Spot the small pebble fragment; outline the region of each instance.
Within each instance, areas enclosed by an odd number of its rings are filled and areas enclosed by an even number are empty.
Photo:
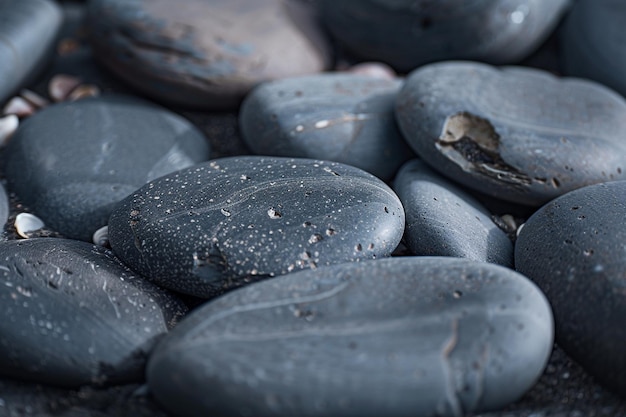
[[[31,237],[33,233],[45,227],[44,222],[38,217],[30,213],[19,213],[15,219],[14,226],[17,234],[23,238],[27,239]]]
[[[2,376],[67,387],[76,387],[87,384],[115,384],[141,381],[146,358],[155,342],[182,317],[186,310],[179,300],[133,273],[116,259],[110,251],[84,242],[52,238],[35,239],[0,242],[0,313],[4,319],[0,321],[0,372]]]
[[[299,270],[389,256],[399,243],[404,229],[404,211],[398,197],[385,183],[368,173],[352,166],[320,160],[251,156],[242,156],[212,160],[162,177],[150,182],[129,196],[116,207],[108,222],[111,248],[124,263],[161,286],[199,297],[210,298],[248,283]],[[370,245],[371,249],[357,250]]]
[[[97,245],[105,247],[109,247],[108,228],[108,226],[103,226],[94,232],[93,237],[93,243]]]
[[[496,265],[455,258],[403,257],[341,264],[291,274],[255,284],[208,302],[193,312],[161,341],[150,358],[147,369],[147,381],[155,400],[176,416],[362,416],[443,416],[458,417],[500,408],[520,398],[539,378],[553,348],[553,319],[547,299],[532,282],[516,272]]]
[[[15,96],[9,100],[3,109],[3,115],[14,115],[21,118],[31,116],[36,111],[36,107],[24,98],[19,96]]]
[[[557,342],[566,352],[599,382],[622,397],[626,398],[626,325],[626,222],[626,181],[616,181],[582,188],[566,194],[548,203],[530,217],[519,234],[515,250],[515,261],[516,269],[536,282],[548,298],[554,310]]]
[[[48,88],[48,93],[51,98],[56,102],[61,102],[66,100],[69,96],[82,82],[80,78],[73,76],[65,74],[58,74],[53,76],[49,83]]]
[[[19,125],[19,118],[14,114],[10,114],[0,118],[0,148],[1,148],[7,145],[9,141],[16,131]]]

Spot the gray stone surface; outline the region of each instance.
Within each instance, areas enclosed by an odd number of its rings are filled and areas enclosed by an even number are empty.
[[[112,214],[109,223],[109,235],[112,249],[127,265],[161,285],[174,290],[202,297],[212,297],[224,291],[258,280],[307,268],[314,268],[338,263],[384,257],[389,256],[399,243],[404,229],[404,213],[400,200],[386,184],[374,176],[352,166],[326,161],[272,157],[248,156],[217,159],[176,172],[149,183],[122,201]]]
[[[208,303],[192,313],[158,345],[150,359],[147,370],[148,384],[156,399],[177,416],[219,416],[401,416],[432,415],[460,417],[466,413],[502,407],[522,396],[539,377],[551,352],[553,336],[552,314],[546,299],[536,286],[524,277],[503,267],[456,258],[405,257],[336,265],[297,273],[252,285]]]
[[[396,114],[401,130],[409,143],[420,157],[437,171],[466,186],[502,199],[528,205],[538,206],[569,191],[587,185],[612,180],[626,179],[626,101],[612,90],[593,82],[569,78],[559,79],[544,71],[521,67],[507,67],[500,69],[480,63],[462,62],[449,62],[425,66],[413,72],[404,84],[396,103]]]
[[[549,203],[536,212],[525,224],[520,233],[516,244],[515,261],[517,270],[534,280],[546,294],[554,309],[557,333],[557,342],[594,377],[622,396],[626,397],[626,276],[626,224],[626,180],[589,186],[569,193]]]
[[[141,381],[144,362],[158,337],[164,334],[182,317],[186,310],[182,303],[166,292],[133,273],[105,249],[82,242],[62,239],[44,238],[0,243],[0,312],[3,318],[0,324],[0,375],[67,387],[89,384],[116,383]]]

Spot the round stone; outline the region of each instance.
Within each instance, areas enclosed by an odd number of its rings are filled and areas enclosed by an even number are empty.
[[[623,23],[626,18],[626,3],[619,0],[576,0],[560,32],[560,48],[563,71],[569,75],[592,79],[610,87],[626,97],[626,80],[623,75],[626,70],[626,52],[623,47],[626,42],[626,34],[623,29]]]
[[[21,0],[17,2],[12,0],[0,0],[0,105],[8,99],[21,87],[28,82],[41,71],[51,55],[49,52],[56,40],[63,18],[61,9],[56,2],[47,0]]]
[[[6,174],[9,186],[29,208],[51,228],[70,238],[91,241],[93,233],[106,224],[113,207],[122,199],[150,180],[209,158],[209,143],[191,123],[176,114],[138,99],[121,96],[104,96],[104,97],[57,104],[46,108],[25,121],[12,138],[6,151]]]
[[[314,13],[304,2],[289,0],[184,0],[173,3],[169,0],[97,0],[89,2],[88,19],[94,50],[101,63],[148,96],[173,104],[191,107],[215,109],[235,109],[246,93],[259,82],[321,71],[330,64],[330,49],[315,21]]]
[[[258,280],[307,268],[315,268],[333,264],[389,256],[399,243],[404,229],[404,212],[400,201],[393,191],[379,179],[359,169],[338,163],[307,159],[249,156],[218,159],[170,174],[149,183],[122,201],[112,214],[109,223],[109,240],[114,251],[127,265],[166,288],[201,297],[212,297],[230,289]]]
[[[349,51],[363,58],[383,61],[401,71],[406,72],[430,62],[454,59],[466,59],[483,61],[499,64],[517,62],[533,52],[550,33],[569,4],[569,0],[554,0],[549,2],[538,0],[476,0],[469,2],[461,0],[418,1],[412,0],[344,0],[340,1],[322,0],[321,4],[323,21],[338,42]]]
[[[552,350],[553,322],[548,302],[536,286],[523,276],[503,267],[456,258],[403,257],[337,265],[300,272],[252,285],[209,302],[192,313],[158,345],[148,363],[147,380],[156,400],[178,416],[219,415],[292,416],[456,416],[498,408],[518,399],[539,377]]]
[[[400,170],[394,181],[394,188],[405,209],[406,221],[404,242],[414,254],[425,256],[449,256],[466,258],[478,261],[497,263],[506,266],[513,266],[513,245],[508,237],[491,219],[491,215],[481,203],[460,188],[431,170],[421,161],[416,159],[406,163]]]
[[[624,354],[626,347],[626,272],[626,224],[626,180],[588,186],[566,194],[541,208],[524,225],[517,240],[515,251],[515,261],[516,269],[536,282],[547,296],[554,310],[557,341],[562,348],[600,382],[622,396],[626,396],[626,358]]]
[[[27,239],[0,242],[0,313],[3,318],[0,322],[0,375],[60,386],[75,387],[86,384],[123,383],[142,380],[146,358],[156,340],[175,324],[186,311],[181,302],[128,269],[110,252],[101,247],[77,241],[52,238]]]
[[[440,173],[469,187],[501,199],[528,205],[538,206],[571,190],[592,184],[612,180],[626,179],[626,142],[622,139],[626,130],[626,101],[619,95],[597,83],[576,79],[559,79],[544,71],[520,67],[507,67],[500,69],[483,64],[466,62],[449,62],[425,66],[413,72],[404,84],[396,103],[396,114],[399,125],[406,139],[423,160]]]
[[[257,154],[310,158],[337,161],[363,169],[385,180],[391,179],[401,164],[411,157],[412,152],[399,131],[394,118],[393,108],[396,95],[403,82],[397,79],[387,79],[351,74],[328,73],[303,77],[295,77],[262,84],[251,92],[242,105],[239,119],[242,136],[249,148]]]

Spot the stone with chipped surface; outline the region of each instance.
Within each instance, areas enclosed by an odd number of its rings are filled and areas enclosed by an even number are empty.
[[[313,11],[303,2],[291,0],[184,0],[173,3],[169,0],[95,0],[89,2],[88,16],[92,42],[97,56],[105,66],[148,96],[173,104],[206,109],[235,109],[249,90],[262,81],[318,72],[328,67],[330,60],[330,49],[315,19]]]
[[[411,157],[411,151],[398,130],[393,113],[393,103],[403,81],[397,79],[385,79],[353,74],[320,74],[303,77],[296,77],[265,83],[253,90],[246,98],[242,106],[239,120],[243,139],[254,153],[269,155],[313,158],[337,161],[361,168],[385,180],[392,178],[400,165]]]
[[[118,202],[150,180],[209,158],[208,142],[196,128],[180,116],[136,98],[120,96],[99,97],[72,103],[62,103],[47,107],[25,121],[13,136],[6,150],[6,175],[10,191],[14,191],[25,204],[50,227],[68,237],[90,241],[94,232],[106,224],[112,209]]]
[[[491,215],[482,204],[463,190],[431,170],[424,162],[416,159],[406,163],[400,170],[394,180],[394,189],[405,207],[406,223],[404,242],[414,254],[425,256],[452,256],[499,264],[510,267],[513,263],[513,245],[507,236],[491,219]]]
[[[396,194],[380,179],[355,167],[327,161],[273,157],[248,156],[217,159],[179,171],[150,182],[120,203],[109,220],[109,238],[112,249],[127,265],[164,287],[196,296],[210,298],[223,292],[258,280],[299,270],[341,263],[389,256],[399,243],[404,229],[404,210]]]
[[[626,312],[626,223],[626,181],[616,181],[585,187],[568,193],[548,203],[531,216],[520,231],[515,247],[515,263],[517,270],[535,281],[547,296],[554,310],[556,325],[557,342],[570,356],[606,387],[626,398]]]
[[[120,383],[142,380],[142,373],[146,358],[158,338],[169,330],[186,312],[184,305],[172,295],[148,282],[125,267],[110,251],[84,242],[52,238],[0,242],[0,332],[0,375],[59,386],[74,387],[87,384]]]
[[[470,413],[496,409],[516,400],[538,379],[552,350],[553,326],[551,311],[546,299],[536,286],[523,276],[503,267],[456,258],[403,257],[337,265],[296,273],[252,285],[209,302],[192,313],[158,345],[148,363],[147,380],[155,399],[178,416],[344,416],[348,417],[413,416],[462,416]]]
[[[626,102],[620,95],[597,83],[578,79],[559,79],[544,71],[519,67],[505,67],[501,69],[478,63],[466,62],[448,62],[425,66],[413,72],[407,80],[396,101],[396,118],[406,139],[420,157],[438,172],[473,189],[501,199],[533,206],[538,206],[569,191],[590,184],[626,178]]]

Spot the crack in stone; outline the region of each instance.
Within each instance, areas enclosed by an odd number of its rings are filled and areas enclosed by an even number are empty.
[[[454,371],[450,362],[450,356],[458,344],[458,329],[459,321],[456,317],[452,322],[451,331],[452,329],[451,335],[443,346],[441,358],[444,376],[447,381],[446,387],[446,396],[445,400],[451,409],[452,414],[456,417],[461,417],[464,415],[461,402],[457,393],[454,375]]]

